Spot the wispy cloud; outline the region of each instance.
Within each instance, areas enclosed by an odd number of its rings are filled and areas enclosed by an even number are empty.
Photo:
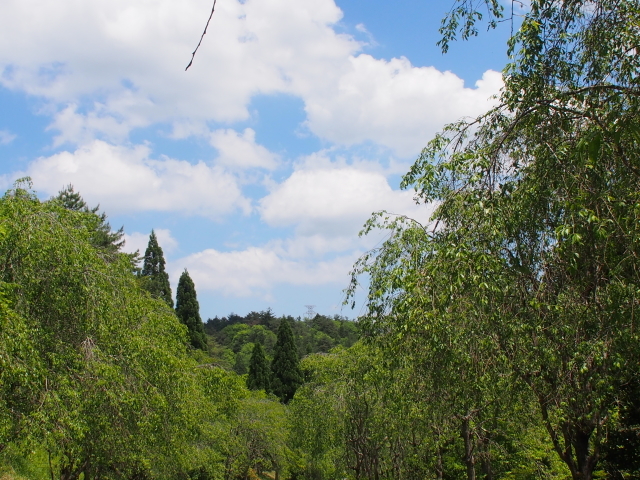
[[[0,130],[0,145],[7,145],[11,143],[18,136],[15,134],[13,134],[6,130]]]

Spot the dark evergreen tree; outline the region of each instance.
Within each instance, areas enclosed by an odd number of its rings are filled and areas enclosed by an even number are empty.
[[[58,203],[67,209],[89,214],[92,221],[89,222],[92,233],[90,241],[93,246],[107,253],[112,254],[118,253],[125,243],[123,227],[114,232],[107,220],[107,215],[103,212],[99,212],[99,205],[95,207],[90,208],[79,193],[75,191],[73,186],[70,184],[59,192],[52,200]]]
[[[264,390],[268,393],[270,390],[270,378],[271,374],[269,366],[265,356],[264,349],[260,343],[255,343],[252,353],[249,365],[249,371],[247,379],[247,387],[251,390]]]
[[[157,238],[154,231],[152,230],[143,260],[143,266],[139,276],[144,277],[144,288],[150,292],[152,296],[162,299],[173,309],[173,305],[172,294],[168,274],[165,270],[165,261],[162,249],[158,243]]]
[[[207,349],[206,337],[204,331],[204,327],[199,312],[199,305],[196,294],[195,286],[186,269],[185,269],[179,280],[176,299],[176,313],[181,322],[187,326],[189,332],[190,342],[193,347],[203,350]]]
[[[277,334],[277,340],[274,349],[274,356],[271,366],[272,375],[271,382],[271,390],[284,403],[288,403],[293,397],[297,389],[303,382],[302,372],[299,366],[299,360],[298,353],[291,328],[288,322],[283,318],[279,326]]]

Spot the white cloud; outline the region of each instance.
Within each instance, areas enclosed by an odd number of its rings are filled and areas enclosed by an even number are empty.
[[[331,90],[309,92],[306,99],[307,125],[315,134],[337,143],[350,145],[366,141],[370,141],[392,148],[401,156],[415,155],[442,126],[466,116],[476,116],[488,110],[495,102],[487,99],[499,91],[502,85],[501,73],[488,70],[476,84],[476,89],[465,88],[463,80],[450,72],[441,72],[432,67],[414,68],[407,59],[379,60],[365,54],[350,58],[350,68],[337,79]]]
[[[5,130],[0,130],[0,145],[7,145],[13,141],[18,136],[15,134],[11,134],[9,131]]]
[[[246,128],[242,134],[230,129],[217,130],[212,133],[210,139],[211,145],[217,149],[219,153],[216,163],[229,167],[243,169],[253,167],[268,169],[274,169],[277,165],[277,156],[272,153],[264,147],[255,143],[255,131],[250,128]]]
[[[306,83],[343,60],[360,45],[348,36],[336,34],[331,27],[343,15],[332,0],[246,0],[229,0],[218,4],[208,33],[191,69],[185,73],[184,68],[197,41],[210,8],[208,0],[149,0],[133,3],[127,0],[98,0],[80,5],[71,0],[50,3],[39,0],[7,0],[3,5],[0,29],[11,42],[0,42],[0,85],[46,97],[59,104],[75,103],[87,96],[99,96],[99,106],[89,104],[87,116],[95,110],[106,111],[125,125],[137,125],[182,119],[202,119],[230,122],[248,118],[247,104],[254,94],[289,91],[293,76],[303,78],[297,83]],[[98,129],[102,126],[94,122],[91,126]]]
[[[305,260],[288,257],[279,244],[271,244],[261,247],[251,247],[244,250],[225,252],[209,249],[196,253],[172,263],[172,278],[177,278],[183,269],[187,268],[198,290],[216,291],[228,296],[245,297],[255,295],[263,295],[280,284],[314,286],[330,284],[346,285],[348,278],[348,273],[356,257],[353,253],[326,260]]]
[[[259,211],[264,221],[273,226],[287,226],[296,225],[298,234],[307,235],[321,234],[325,236],[354,236],[373,212],[383,210],[407,215],[420,221],[426,221],[430,213],[429,209],[422,205],[416,205],[413,199],[413,192],[393,190],[381,170],[366,169],[364,165],[356,166],[324,161],[313,161],[298,169],[281,184],[274,187],[271,193],[260,201]]]
[[[218,166],[209,166],[202,162],[194,165],[188,162],[165,158],[159,160],[149,159],[149,148],[142,145],[131,147],[114,146],[103,141],[96,140],[71,152],[66,151],[49,157],[41,157],[30,164],[26,173],[32,177],[36,191],[53,194],[70,182],[90,204],[100,203],[103,208],[112,214],[135,211],[160,211],[179,212],[216,218],[239,210],[247,214],[251,209],[250,202],[241,194],[236,178]]]
[[[308,117],[307,125],[313,133],[332,142],[349,145],[370,141],[392,148],[401,156],[413,156],[444,123],[487,110],[486,97],[498,91],[502,81],[498,72],[487,72],[474,89],[464,88],[463,81],[450,72],[440,72],[430,67],[414,68],[407,59],[381,60],[359,53],[363,44],[333,29],[343,14],[332,0],[227,0],[218,4],[208,32],[190,71],[183,72],[210,10],[209,0],[146,0],[133,3],[127,0],[97,0],[80,4],[76,1],[4,0],[0,26],[4,36],[13,40],[0,43],[0,85],[50,99],[58,113],[50,127],[61,131],[55,142],[84,143],[95,137],[118,142],[133,128],[164,122],[174,123],[174,138],[203,133],[206,121],[233,122],[249,118],[248,105],[254,94],[288,93],[303,99]]]
[[[124,251],[130,253],[134,253],[137,249],[143,256],[148,245],[150,233],[133,232],[130,234],[125,233],[124,238],[125,242]],[[169,254],[175,251],[178,246],[178,242],[172,235],[169,229],[156,228],[154,231],[158,240],[158,243],[162,249],[165,255]]]
[[[135,125],[130,122],[125,123],[110,115],[104,105],[95,102],[94,109],[86,114],[78,113],[78,105],[74,104],[70,104],[65,107],[54,115],[53,121],[47,128],[47,130],[59,131],[59,134],[55,135],[53,145],[56,147],[66,143],[75,144],[82,144],[87,143],[94,139],[97,132],[110,141],[121,142],[127,138],[129,132]]]

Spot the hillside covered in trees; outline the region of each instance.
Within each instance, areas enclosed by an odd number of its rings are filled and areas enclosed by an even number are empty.
[[[87,206],[71,186],[47,202],[39,199],[25,178],[0,198],[0,478],[10,480],[207,480],[220,479],[395,480],[416,479],[620,480],[640,478],[640,338],[636,318],[640,296],[640,5],[637,1],[532,0],[508,46],[511,61],[504,73],[505,85],[497,106],[479,118],[450,125],[429,143],[403,180],[403,188],[414,188],[417,202],[436,206],[429,225],[384,212],[374,214],[362,234],[381,228],[387,239],[356,261],[347,294],[350,301],[361,286],[367,292],[366,311],[355,323],[342,317],[278,318],[270,310],[201,321],[195,286],[186,269],[181,276],[174,304],[161,247],[153,231],[144,257],[121,253],[123,230],[112,231],[105,214]],[[504,20],[501,3],[490,0],[476,4],[459,0],[442,23],[442,47],[445,51],[453,40],[477,35],[477,23],[488,14],[490,27]]]
[[[281,321],[285,321],[290,324],[298,353],[300,358],[313,353],[327,353],[336,346],[351,347],[359,338],[357,323],[340,316],[329,317],[317,314],[312,318],[305,318],[286,316],[276,317],[271,310],[259,312],[251,312],[245,316],[231,314],[227,317],[209,319],[204,325],[204,330],[211,338],[210,343],[212,350],[224,364],[240,374],[248,373],[249,361],[254,345],[258,344],[263,345],[267,359],[272,359],[277,338],[277,331]]]

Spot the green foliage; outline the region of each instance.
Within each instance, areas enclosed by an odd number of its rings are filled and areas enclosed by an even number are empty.
[[[165,302],[148,296],[131,270],[130,257],[121,253],[106,258],[92,243],[92,231],[81,222],[88,214],[63,208],[56,202],[41,202],[20,183],[0,200],[0,408],[0,467],[30,478],[90,479],[183,478],[190,472],[209,472],[222,477],[226,448],[219,440],[238,420],[239,403],[249,395],[241,377],[209,364],[199,364],[195,359],[210,361],[204,353],[195,356],[185,348],[189,333]]]
[[[638,47],[639,3],[602,0],[591,2],[534,0],[508,47],[513,61],[505,70],[505,83],[499,106],[474,121],[452,124],[432,140],[403,180],[403,187],[414,186],[418,201],[437,205],[431,224],[424,226],[409,219],[378,214],[365,226],[365,233],[378,227],[389,230],[391,237],[381,248],[364,256],[355,266],[351,293],[363,272],[371,276],[366,331],[388,349],[416,352],[416,358],[466,360],[462,354],[468,350],[471,370],[478,380],[471,387],[486,385],[487,400],[503,391],[499,381],[493,390],[491,376],[522,385],[537,402],[538,413],[555,450],[576,480],[593,479],[608,430],[617,430],[620,407],[618,388],[638,381],[640,353],[633,315],[638,296],[639,211],[638,72],[640,57],[628,54]],[[450,33],[474,34],[473,24],[479,17],[470,2],[460,1],[443,27]],[[495,2],[486,2],[495,19],[501,14]]]
[[[516,402],[490,402],[480,411],[471,413],[459,407],[465,401],[455,398],[461,394],[426,381],[423,372],[416,371],[416,359],[404,357],[392,363],[388,362],[387,352],[373,346],[358,343],[349,349],[335,349],[329,354],[319,354],[306,357],[301,364],[306,380],[291,403],[292,426],[291,443],[298,459],[296,474],[303,478],[316,479],[330,478],[403,479],[436,478],[464,478],[467,470],[463,432],[465,416],[473,436],[474,459],[480,471],[490,472],[493,478],[513,478],[528,479],[547,478],[566,479],[568,473],[544,438],[547,432],[532,413],[532,403],[523,398]]]
[[[0,230],[4,233],[0,241],[0,278],[3,288],[0,345],[3,363],[0,414],[2,421],[0,445],[26,452],[42,448],[51,459],[51,475],[58,474],[61,478],[130,476],[143,471],[151,475],[165,475],[186,469],[198,449],[196,440],[207,421],[215,417],[215,409],[192,374],[196,365],[185,353],[186,330],[167,306],[143,293],[131,270],[130,257],[118,254],[107,259],[92,245],[92,231],[78,227],[78,213],[61,207],[55,202],[40,203],[32,193],[19,186],[0,199]]]
[[[256,343],[253,348],[249,365],[247,381],[247,387],[251,390],[264,390],[268,393],[270,390],[270,380],[271,374],[270,367],[267,361],[261,343]]]
[[[110,225],[107,221],[106,212],[99,213],[99,205],[90,209],[79,193],[74,190],[73,186],[70,184],[59,192],[57,196],[52,198],[51,201],[56,202],[66,209],[87,214],[85,223],[91,231],[90,241],[93,246],[110,255],[118,253],[125,244],[124,238],[124,226],[114,232],[112,231]]]
[[[206,334],[210,336],[210,346],[212,354],[222,363],[231,367],[239,374],[247,373],[251,352],[255,343],[260,343],[265,351],[265,356],[269,361],[273,358],[275,345],[277,337],[276,332],[281,321],[288,321],[292,327],[294,339],[300,357],[313,353],[326,352],[339,345],[349,347],[355,343],[359,337],[359,331],[356,323],[340,316],[329,317],[317,314],[313,319],[295,319],[290,316],[283,316],[277,319],[270,310],[259,312],[251,312],[244,317],[234,314],[221,318],[209,319],[204,326]]]
[[[259,475],[268,472],[274,472],[286,479],[291,456],[287,443],[289,428],[289,423],[284,405],[272,398],[265,397],[264,393],[255,392],[239,402],[238,408],[229,425],[228,435],[225,442],[224,478],[248,478],[250,469]]]
[[[274,355],[271,365],[272,378],[271,379],[271,389],[276,396],[278,396],[283,403],[288,403],[293,397],[298,387],[303,383],[302,374],[299,365],[299,359],[291,328],[288,321],[282,320],[278,329],[277,341],[274,348]]]
[[[191,345],[195,348],[203,350],[207,350],[207,344],[202,321],[200,315],[195,286],[186,269],[185,269],[179,280],[176,299],[176,313],[181,322],[187,326]]]
[[[635,479],[640,478],[640,410],[640,382],[637,380],[631,383],[619,386],[618,391],[618,400],[620,408],[616,427],[610,431],[606,442],[603,448],[602,457],[605,471],[614,479]]]
[[[369,275],[368,313],[361,321],[366,343],[355,343],[360,328],[342,318],[318,316],[312,319],[276,318],[270,310],[208,321],[206,330],[219,343],[211,348],[225,361],[209,358],[194,286],[186,270],[179,281],[176,313],[171,308],[168,278],[150,297],[132,273],[131,257],[118,253],[123,231],[111,232],[105,216],[90,208],[70,186],[53,201],[41,203],[22,181],[0,200],[0,471],[37,478],[83,479],[248,478],[255,475],[303,478],[404,479],[435,478],[552,479],[633,478],[638,469],[640,352],[634,311],[640,295],[640,150],[638,87],[640,6],[637,1],[532,1],[507,49],[511,57],[499,106],[474,121],[450,125],[429,144],[403,180],[403,187],[414,187],[418,201],[436,208],[430,225],[380,212],[363,229],[386,228],[389,240],[357,261],[349,293],[353,295],[361,274]],[[471,1],[459,0],[443,22],[441,47],[446,50],[450,41],[475,35],[482,14]],[[155,234],[147,278],[165,267]],[[498,1],[485,0],[490,28],[504,15]],[[274,397],[259,390],[270,357]],[[249,373],[248,380],[218,365]]]
[[[148,245],[143,258],[143,266],[140,275],[144,280],[143,285],[146,290],[150,292],[153,297],[164,300],[170,308],[173,308],[173,302],[171,289],[168,274],[165,270],[165,261],[162,249],[158,243],[157,238],[153,229],[149,238]]]

